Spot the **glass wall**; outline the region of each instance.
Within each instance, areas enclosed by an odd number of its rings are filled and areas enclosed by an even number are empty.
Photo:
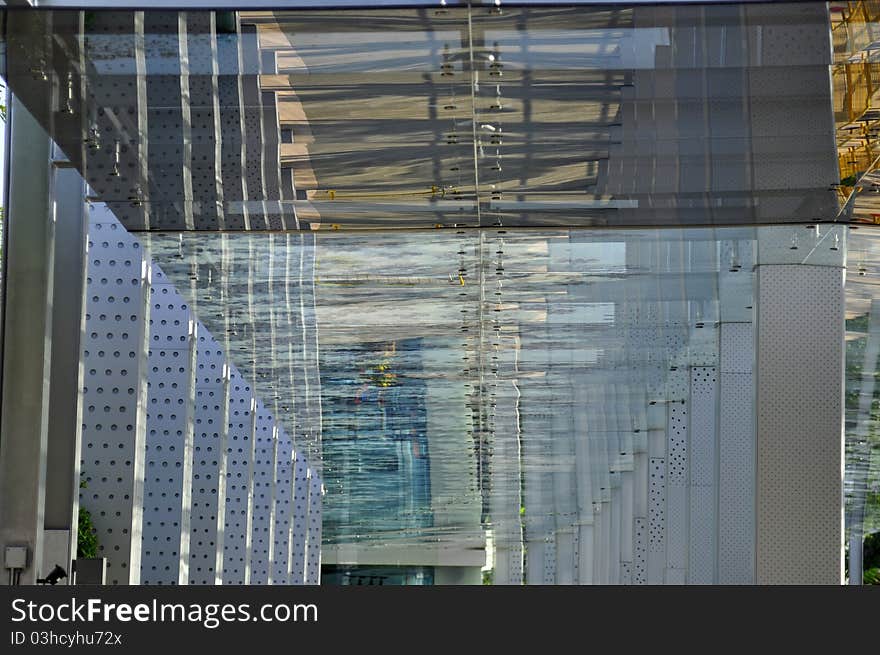
[[[318,579],[334,584],[679,584],[840,581],[843,560],[851,572],[862,548],[864,580],[874,581],[878,511],[874,317],[874,91],[874,3],[801,2],[692,5],[359,8],[285,11],[5,11],[6,81],[84,183],[88,240],[82,356],[84,506],[90,507],[116,582],[300,584]]]

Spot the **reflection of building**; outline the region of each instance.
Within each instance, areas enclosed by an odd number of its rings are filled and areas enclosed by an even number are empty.
[[[55,470],[87,474],[82,503],[93,509],[117,582],[213,582],[252,582],[317,581],[321,554],[333,575],[362,581],[399,579],[474,582],[488,562],[496,583],[838,582],[841,556],[840,499],[844,282],[849,243],[836,198],[840,168],[832,107],[828,6],[808,3],[502,8],[472,4],[342,12],[33,12],[8,14],[8,82],[19,98],[13,113],[9,256],[0,491],[4,500],[0,534],[54,553],[69,549],[73,482],[41,481],[45,445]],[[35,153],[48,135],[64,152],[49,169]],[[83,379],[74,380],[76,340],[82,322]],[[858,432],[871,424],[868,400],[849,424]],[[82,217],[83,178],[89,187],[90,230]],[[850,325],[872,351],[870,323]],[[57,234],[35,219],[57,210]],[[328,519],[322,552],[320,515]]]
[[[425,384],[417,378],[420,367],[420,339],[386,344],[354,344],[343,351],[347,361],[336,363],[332,355],[325,352],[322,379],[324,389],[324,411],[329,420],[322,431],[326,484],[341,493],[332,493],[325,506],[325,539],[332,543],[345,542],[345,538],[360,534],[367,538],[382,538],[384,532],[405,536],[408,529],[432,525],[429,452],[426,429]],[[352,380],[353,371],[361,372]]]

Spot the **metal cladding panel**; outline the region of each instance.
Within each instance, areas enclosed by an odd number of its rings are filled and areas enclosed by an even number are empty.
[[[632,583],[638,585],[642,585],[647,584],[647,521],[645,518],[635,518],[633,531],[634,545],[633,551],[634,555]]]
[[[322,517],[323,487],[321,478],[310,469],[311,475],[309,479],[308,530],[306,553],[305,585],[320,585],[322,523]]]
[[[109,208],[127,229],[145,229],[149,227],[149,203],[142,203],[146,190],[141,183],[148,178],[149,149],[147,140],[139,137],[145,133],[147,121],[146,74],[143,13],[130,12],[97,12],[86,25],[83,40],[85,61],[101,61],[108,74],[93,77],[87,87],[89,103],[98,109],[88,112],[91,120],[85,140],[89,174],[84,176],[92,188],[105,190]],[[78,121],[82,114],[78,111],[75,115]]]
[[[264,177],[263,162],[264,117],[263,96],[259,87],[259,75],[249,74],[240,76],[240,90],[242,101],[243,140],[244,170],[237,173],[240,177],[244,171],[244,176],[249,213],[249,224],[251,229],[268,229],[266,205],[266,186]],[[240,26],[240,37],[241,61],[245,71],[252,73],[261,69],[256,26],[246,24]]]
[[[742,322],[730,323],[724,322],[720,328],[720,370],[724,373],[751,373],[755,354],[754,345],[754,325],[749,322]]]
[[[192,148],[186,25],[186,14],[174,12],[144,12],[144,54],[147,115],[146,125],[142,126],[149,138],[147,163],[150,173],[145,191],[148,198],[163,198],[164,202],[150,202],[150,228],[155,229],[191,229],[193,225],[192,202],[192,179],[189,165],[192,158]]]
[[[842,574],[843,367],[844,329],[844,270],[839,266],[785,265],[758,266],[757,363],[758,374],[756,383],[757,449],[756,583],[761,584],[841,584]]]
[[[633,556],[633,541],[634,501],[633,494],[634,490],[633,477],[633,471],[626,471],[622,472],[621,493],[620,541],[620,562],[632,562]],[[621,568],[621,576],[624,574]]]
[[[92,515],[101,556],[107,557],[107,580],[109,584],[139,584],[140,578],[142,512],[146,415],[146,318],[149,313],[149,263],[139,242],[129,234],[104,204],[91,204],[89,208],[88,256],[86,290],[86,325],[83,343],[83,394],[81,472],[85,487],[80,489],[80,506]]]
[[[199,322],[196,374],[191,522],[189,584],[217,584],[222,578],[222,539],[224,532],[224,517],[226,478],[227,441],[229,405],[229,379],[224,350]]]
[[[250,386],[242,377],[238,370],[233,366],[230,371],[228,428],[226,452],[227,460],[223,555],[223,584],[246,584],[248,580],[248,550],[250,542],[250,531],[251,499],[253,491],[252,466],[254,443],[254,395]]]
[[[188,305],[164,276],[158,266],[152,264],[152,275],[148,364],[148,386],[146,460],[144,488],[143,549],[141,565],[141,583],[146,584],[186,584],[188,580],[193,441],[193,419],[195,376],[195,323]]]
[[[664,579],[664,573],[666,566],[666,467],[665,458],[650,458],[649,469],[648,541],[647,558],[647,583],[652,584],[662,584]]]
[[[189,94],[189,114],[191,127],[191,142],[187,162],[190,173],[192,198],[199,200],[199,222],[208,225],[213,224],[218,228],[224,227],[224,188],[221,177],[222,155],[222,132],[218,86],[219,74],[215,25],[216,17],[213,12],[190,12],[185,17],[186,34],[182,41],[186,48],[188,80],[183,84],[183,91]]]
[[[622,561],[620,564],[620,584],[626,586],[633,585],[632,572],[632,562]]]
[[[302,454],[296,451],[293,453],[294,463],[293,500],[290,539],[290,566],[289,585],[301,585],[305,583],[306,575],[306,545],[308,529],[309,503],[309,490],[308,463]]]
[[[721,326],[721,356],[719,420],[718,563],[718,584],[755,584],[755,451],[756,447],[754,381],[752,370],[754,355],[754,327],[752,323],[726,323]]]
[[[556,584],[557,580],[556,561],[556,536],[555,532],[549,532],[544,541],[543,558],[543,576],[542,583],[546,585],[551,585]]]
[[[295,227],[293,219],[288,226],[289,212],[285,212],[282,202],[280,167],[277,163],[280,159],[280,128],[279,119],[276,103],[276,96],[274,92],[262,92],[262,137],[263,153],[261,159],[263,167],[263,175],[266,197],[266,222],[269,228],[275,230],[284,230]],[[275,52],[271,51],[261,51],[264,59],[263,68],[264,74],[274,74],[278,71],[274,64]]]
[[[717,525],[717,461],[718,455],[716,422],[717,410],[718,373],[716,367],[694,367],[691,371],[690,464],[689,535],[688,583],[711,584],[716,581]]]
[[[227,229],[247,229],[248,223],[243,201],[247,199],[245,188],[245,180],[241,173],[245,165],[245,139],[241,138],[244,133],[244,117],[241,82],[237,74],[239,70],[241,42],[237,34],[216,34],[217,67],[223,74],[217,78],[217,92],[218,104],[223,110],[217,114],[220,120],[220,157],[215,165],[219,165],[223,199],[231,207],[241,206],[241,211],[225,213],[224,222]]]
[[[272,584],[288,584],[290,573],[290,540],[294,502],[293,495],[294,472],[293,449],[293,443],[290,437],[283,429],[279,429],[276,462],[274,505],[275,509],[273,543]]]
[[[253,468],[253,509],[251,527],[250,556],[250,584],[268,584],[270,580],[271,552],[273,510],[272,501],[275,473],[275,459],[276,427],[274,418],[261,401],[257,399],[256,406],[255,449]]]
[[[688,522],[688,489],[687,484],[689,463],[688,434],[688,401],[671,401],[668,406],[666,495],[667,493],[666,522],[666,568],[675,571],[683,571],[687,566]],[[678,575],[673,573],[673,579]]]

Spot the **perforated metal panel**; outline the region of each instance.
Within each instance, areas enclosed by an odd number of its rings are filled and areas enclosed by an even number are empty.
[[[193,441],[193,419],[195,384],[196,325],[188,305],[167,280],[159,267],[152,264],[152,275],[148,364],[149,368],[143,528],[143,549],[141,565],[141,583],[146,584],[186,584],[188,580]]]
[[[197,333],[196,388],[195,399],[190,551],[189,584],[218,584],[222,578],[222,562],[226,484],[227,435],[229,427],[229,371],[223,349],[199,322]]]
[[[757,362],[757,488],[757,583],[815,583],[840,584],[842,576],[842,452],[844,312],[843,269],[830,266],[768,265],[758,267]]]
[[[607,503],[601,503],[597,512],[594,513],[594,570],[593,575],[595,584],[609,584],[610,540],[610,509]]]
[[[580,524],[578,528],[577,551],[578,575],[578,584],[584,585],[593,583],[594,542],[593,529],[593,524]]]
[[[749,322],[723,323],[720,327],[720,363],[721,371],[725,373],[752,373],[754,354],[754,333],[753,324]]]
[[[622,474],[620,499],[621,497],[620,538],[620,552],[619,554],[621,562],[632,562],[633,556],[634,488],[633,471],[624,471]]]
[[[217,34],[216,40],[217,62],[218,69],[227,73],[217,78],[218,105],[222,108],[222,112],[218,110],[222,138],[220,143],[221,155],[218,162],[220,168],[221,186],[224,201],[240,211],[225,213],[224,224],[228,229],[241,229],[247,227],[247,211],[245,205],[245,180],[241,173],[245,166],[244,113],[242,107],[241,80],[238,74],[240,70],[240,42],[237,34]]]
[[[632,562],[620,562],[620,585],[633,585],[632,570]]]
[[[688,443],[689,414],[687,400],[669,402],[668,407],[666,493],[666,569],[683,572],[687,565],[688,523],[688,496],[687,492],[689,460]]]
[[[276,457],[276,469],[274,502],[275,512],[274,520],[272,584],[288,584],[290,573],[290,545],[294,500],[293,495],[294,477],[293,444],[291,439],[283,429],[279,429]]]
[[[184,90],[189,94],[189,112],[191,128],[191,147],[184,156],[189,165],[192,197],[197,200],[198,222],[207,226],[225,227],[225,218],[223,209],[224,189],[221,173],[223,133],[218,88],[219,73],[215,24],[215,14],[211,12],[190,12],[185,15],[186,37],[181,44],[186,46],[188,80],[182,81]],[[231,135],[233,141],[237,140]]]
[[[90,512],[96,528],[100,555],[108,558],[107,580],[109,584],[138,584],[140,579],[142,513],[146,416],[146,318],[149,312],[149,270],[141,244],[127,232],[104,204],[91,204],[89,208],[88,262],[86,288],[86,326],[83,344],[84,375],[81,468],[86,487],[80,490],[80,506]]]
[[[647,579],[649,584],[662,584],[664,580],[664,573],[666,566],[666,465],[665,458],[651,458],[649,464],[649,494],[648,517]]]
[[[620,572],[621,550],[620,546],[621,538],[621,498],[619,480],[620,474],[616,472],[612,474],[612,499],[609,506],[609,533],[608,570],[608,584],[620,584]]]
[[[717,481],[717,433],[716,429],[718,374],[716,367],[694,367],[691,372],[690,463],[690,534],[688,572],[688,583],[710,584],[715,581],[717,542],[717,511],[716,507]]]
[[[240,89],[242,101],[242,113],[245,138],[243,145],[245,158],[244,167],[238,173],[239,177],[244,172],[249,213],[249,224],[252,229],[264,229],[268,227],[265,202],[266,190],[263,174],[263,96],[259,87],[259,77],[255,75],[240,76]],[[255,25],[240,25],[240,47],[243,70],[251,72],[260,70],[260,57],[256,29]]]
[[[108,203],[109,210],[127,226],[147,227],[150,213],[148,204],[117,200],[124,198],[143,198],[145,190],[140,185],[147,177],[148,149],[146,140],[132,137],[147,125],[144,37],[144,17],[142,12],[95,12],[85,26],[84,48],[86,55],[107,66],[108,74],[92,77],[88,86],[88,98],[97,109],[85,119],[89,122],[85,139],[89,160],[87,180],[95,187],[107,191],[106,195],[116,201]]]
[[[246,584],[248,580],[248,551],[250,543],[250,522],[252,495],[252,466],[254,450],[255,402],[251,386],[246,383],[237,369],[233,365],[230,370],[229,397],[229,416],[226,453],[227,461],[223,553],[223,584]]]
[[[544,537],[543,560],[543,571],[542,584],[556,584],[556,537],[555,533],[551,532]]]
[[[276,425],[273,417],[261,400],[257,399],[256,407],[255,446],[253,468],[253,502],[250,549],[250,584],[268,584],[271,552],[273,506],[272,497],[275,472],[275,463]]]
[[[575,551],[575,537],[573,528],[570,526],[566,528],[557,530],[555,536],[556,551],[555,578],[556,584],[561,585],[571,585],[575,583],[576,564]]]
[[[642,585],[647,583],[647,543],[648,539],[647,528],[647,519],[643,518],[635,518],[634,522],[633,537],[634,541],[633,584]]]
[[[294,452],[294,477],[290,556],[290,570],[289,583],[293,585],[301,585],[305,583],[306,546],[308,527],[309,489],[308,466],[305,456],[298,452]]]
[[[306,550],[306,574],[305,585],[316,585],[320,584],[322,521],[323,487],[321,478],[310,469],[309,488],[309,499],[308,532]]]
[[[752,323],[734,323],[721,325],[721,360],[719,412],[719,429],[718,580],[719,584],[755,584],[755,419],[752,362],[754,356],[753,327]]]
[[[145,190],[147,197],[163,198],[165,202],[150,204],[150,227],[154,229],[185,229],[193,225],[192,206],[192,186],[188,163],[192,156],[192,148],[189,106],[188,78],[185,74],[188,60],[181,57],[181,48],[186,49],[185,13],[172,12],[145,12],[144,17],[144,56],[146,77],[144,81],[148,106],[146,125],[141,126],[150,138],[147,153],[147,164],[151,173]]]

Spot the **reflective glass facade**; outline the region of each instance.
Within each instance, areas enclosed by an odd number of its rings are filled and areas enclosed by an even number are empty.
[[[386,584],[706,584],[841,583],[878,525],[875,286],[875,41],[879,14],[874,2],[672,4],[464,5],[246,11],[5,11],[5,78],[15,97],[11,126],[4,358],[28,332],[14,321],[27,297],[13,292],[40,271],[20,253],[44,247],[56,298],[83,298],[80,309],[47,309],[57,335],[70,325],[83,372],[66,385],[77,420],[67,423],[80,450],[67,464],[84,482],[77,503],[90,511],[111,584],[315,584]],[[4,368],[4,413],[10,406],[11,362]]]

